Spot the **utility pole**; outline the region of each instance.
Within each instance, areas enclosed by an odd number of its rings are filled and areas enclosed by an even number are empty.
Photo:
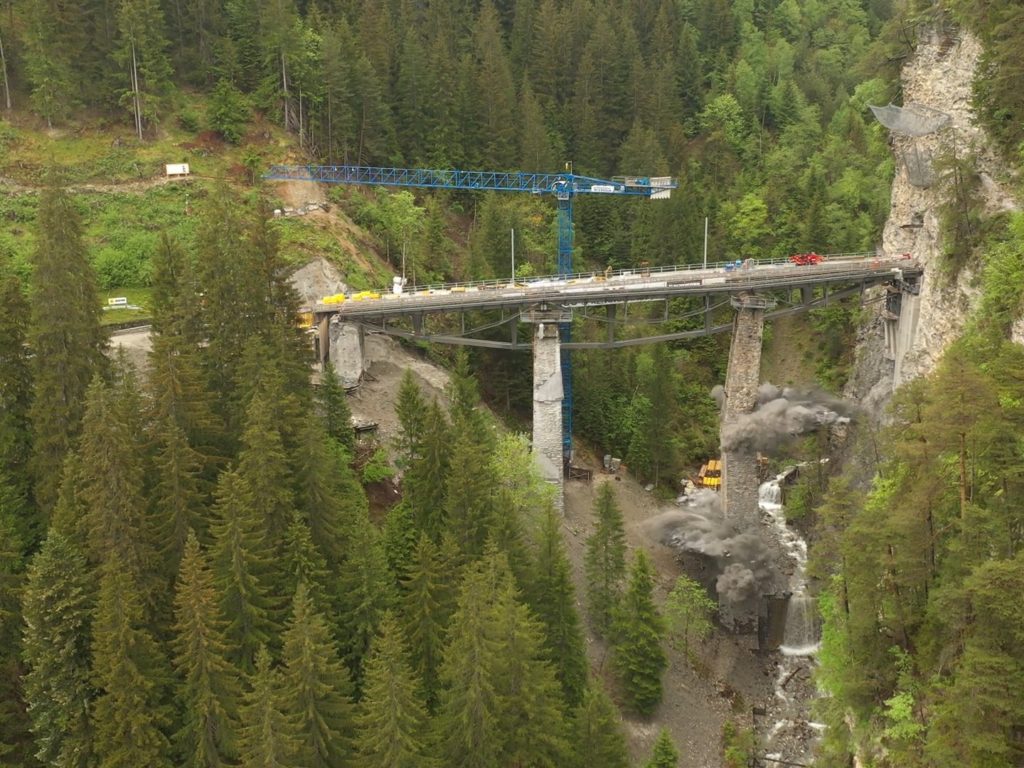
[[[514,284],[516,275],[515,268],[515,251],[514,228],[512,228],[511,231],[511,283]]]
[[[703,260],[703,268],[706,269],[707,267],[707,259],[708,237],[708,217],[705,217],[704,239]]]

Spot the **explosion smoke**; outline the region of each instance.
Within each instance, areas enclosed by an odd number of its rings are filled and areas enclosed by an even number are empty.
[[[769,453],[795,438],[823,427],[849,422],[856,413],[852,405],[826,393],[811,389],[781,388],[769,383],[763,383],[758,390],[758,406],[752,413],[742,415],[722,427],[721,439],[723,451],[736,451]],[[712,397],[719,398],[712,389]]]
[[[696,552],[712,557],[718,565],[719,573],[716,588],[720,597],[729,602],[740,602],[760,594],[769,587],[772,580],[771,552],[756,530],[738,530],[735,521],[724,518],[718,494],[702,489],[690,498],[689,505],[682,509],[669,511],[648,520],[646,526],[651,537],[682,552]]]

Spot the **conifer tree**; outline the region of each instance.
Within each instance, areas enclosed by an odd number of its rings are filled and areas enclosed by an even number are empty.
[[[226,632],[232,663],[245,670],[251,670],[254,652],[262,645],[268,642],[275,630],[275,607],[265,581],[270,554],[265,541],[261,519],[256,516],[247,501],[248,493],[244,483],[234,470],[222,474],[218,484],[213,526],[214,544],[211,558],[222,614],[229,621]]]
[[[406,635],[409,641],[411,662],[415,672],[423,684],[427,703],[432,708],[436,705],[439,688],[438,671],[443,647],[445,630],[454,607],[452,590],[450,586],[455,575],[446,573],[440,551],[426,533],[421,534],[403,582],[404,591],[402,616]]]
[[[143,620],[143,608],[132,575],[115,550],[103,564],[94,625],[93,659],[94,681],[99,690],[93,711],[96,725],[95,747],[99,768],[136,768],[141,765],[159,768],[170,765],[168,740],[161,729],[168,723],[162,688],[166,662]]]
[[[57,500],[62,461],[79,431],[84,408],[85,392],[94,375],[104,367],[103,352],[107,339],[99,324],[100,309],[94,273],[88,261],[82,238],[82,223],[73,201],[59,185],[52,171],[38,203],[36,246],[31,255],[32,272],[30,297],[31,319],[27,339],[32,350],[33,402],[29,413],[33,434],[33,448],[30,466],[34,477],[36,502],[43,515],[49,515]]]
[[[629,768],[630,762],[625,737],[617,710],[602,688],[600,682],[595,679],[590,682],[575,713],[571,740],[573,760],[569,763],[574,768],[589,768],[596,765],[605,768]]]
[[[653,601],[654,580],[649,558],[644,550],[638,550],[630,575],[629,584],[616,617],[613,650],[614,666],[621,680],[630,707],[640,715],[649,716],[661,700],[662,692],[661,676],[668,664],[662,646],[665,633],[664,622]]]
[[[85,557],[67,536],[52,529],[29,567],[22,608],[25,627],[23,642],[23,655],[27,668],[24,677],[24,688],[36,744],[36,757],[42,764],[82,768],[92,764],[93,744],[93,724],[90,713],[95,692],[90,680],[89,640],[93,600]]]
[[[607,636],[611,628],[615,609],[619,601],[626,570],[625,561],[626,546],[623,519],[617,504],[613,487],[610,483],[604,483],[600,486],[594,512],[596,520],[594,533],[588,538],[585,560],[588,605],[591,622],[598,634]]]
[[[320,383],[316,390],[317,405],[324,429],[328,436],[337,441],[351,454],[355,449],[355,434],[352,423],[352,414],[347,402],[347,396],[333,365],[326,365],[321,377]]]
[[[445,529],[445,502],[446,484],[450,465],[451,433],[443,411],[435,400],[427,408],[424,420],[423,435],[418,454],[413,457],[404,477],[405,496],[412,510],[418,529],[428,533],[438,544]]]
[[[585,689],[588,667],[572,581],[571,568],[562,541],[559,514],[549,506],[537,556],[531,587],[532,598],[529,603],[543,626],[545,655],[552,664],[559,679],[566,702],[571,706],[579,704]]]
[[[655,743],[651,759],[645,764],[645,768],[678,768],[679,754],[667,730],[663,729],[659,733],[658,739]]]
[[[104,563],[115,556],[121,567],[128,569],[134,588],[143,591],[143,605],[150,610],[157,564],[153,555],[153,531],[149,528],[145,513],[144,488],[144,471],[138,433],[127,419],[136,418],[127,414],[137,395],[120,387],[118,392],[97,377],[88,388],[81,441],[79,467],[81,482],[80,494],[85,508],[90,560],[95,563]]]
[[[204,541],[210,540],[199,477],[202,466],[202,458],[188,443],[185,433],[172,419],[166,419],[156,429],[157,452],[152,467],[155,483],[150,494],[153,503],[154,521],[166,573],[172,573],[177,569],[190,530],[197,531]]]
[[[491,674],[499,704],[497,714],[500,755],[506,764],[517,765],[562,766],[567,756],[565,705],[554,667],[544,657],[544,634],[541,626],[519,599],[518,592],[510,574],[505,571],[498,586],[497,599],[491,609],[491,626],[499,645]]]
[[[324,611],[329,608],[326,586],[329,582],[327,563],[312,537],[309,526],[301,514],[296,511],[285,535],[285,560],[290,570],[286,588],[293,594],[300,583],[306,584],[315,608]]]
[[[230,764],[229,759],[233,756],[239,691],[236,683],[237,671],[226,659],[228,649],[223,620],[219,612],[213,574],[206,561],[194,532],[189,530],[178,576],[174,604],[175,612],[174,665],[179,675],[178,698],[185,720],[177,736],[184,764],[192,768],[213,768]]]
[[[400,429],[396,442],[400,467],[406,469],[412,466],[422,454],[422,446],[426,434],[427,404],[410,368],[406,368],[401,379],[395,406],[395,411],[399,421]]]
[[[31,436],[29,428],[29,414],[32,386],[30,357],[26,342],[27,325],[30,311],[19,280],[10,272],[6,257],[0,257],[0,475],[14,492],[24,497],[30,487],[27,472],[27,464],[31,448]],[[31,520],[18,520],[18,526],[23,535],[29,533]]]
[[[410,667],[400,628],[392,614],[386,613],[380,621],[380,633],[375,640],[365,664],[362,706],[357,721],[359,730],[356,742],[360,765],[369,768],[424,768],[432,763],[427,759],[427,733],[428,717],[415,676]]]
[[[164,102],[172,88],[172,73],[170,61],[166,53],[168,45],[165,35],[163,12],[156,0],[122,0],[118,9],[117,20],[120,42],[115,55],[118,60],[127,70],[127,88],[121,93],[120,101],[134,117],[136,136],[141,140],[145,127],[157,122],[164,106]]]
[[[368,517],[364,515],[354,523],[347,560],[341,565],[338,581],[338,589],[340,609],[339,629],[344,657],[357,684],[361,679],[361,664],[374,636],[383,613],[394,605],[396,597],[394,578],[388,568],[379,533]]]
[[[450,468],[446,489],[445,510],[447,518],[447,527],[459,543],[464,556],[470,559],[481,556],[493,524],[493,491],[496,481],[483,447],[475,435],[469,433],[466,426],[457,426],[450,454]]]
[[[315,610],[305,585],[300,583],[294,598],[291,616],[283,638],[283,659],[285,666],[282,683],[287,713],[297,721],[299,739],[296,763],[304,768],[342,768],[353,765],[351,741],[354,734],[353,706],[350,700],[352,685],[348,670],[339,658],[323,615]]]
[[[397,581],[402,579],[410,565],[418,540],[420,533],[409,504],[404,499],[388,509],[383,532],[383,545],[389,568]]]
[[[270,655],[265,646],[260,646],[256,654],[255,669],[243,698],[240,715],[239,748],[239,765],[243,768],[297,768],[306,764],[298,762],[299,739],[297,718],[288,712],[283,689],[283,678],[281,670],[273,668]]]
[[[499,699],[491,673],[500,648],[498,639],[494,635],[492,606],[498,592],[484,560],[479,560],[468,565],[463,577],[440,668],[440,678],[443,685],[437,719],[441,762],[452,768],[496,768],[501,765],[500,736],[498,717]]]
[[[296,470],[298,485],[296,499],[314,542],[334,569],[343,561],[348,549],[348,539],[355,521],[367,513],[368,504],[365,492],[350,462],[350,456],[339,442],[327,437],[315,416],[306,419],[297,447],[292,450],[298,462]]]
[[[287,457],[281,435],[274,421],[270,406],[259,391],[252,399],[247,412],[245,431],[242,438],[243,448],[239,455],[237,473],[246,491],[246,500],[260,520],[268,543],[280,553],[284,542],[284,534],[295,508]]]

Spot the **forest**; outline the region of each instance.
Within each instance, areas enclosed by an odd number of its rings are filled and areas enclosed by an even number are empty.
[[[1024,106],[1018,82],[1022,11],[1008,0],[949,0],[943,4],[842,0],[364,0],[7,0],[0,19],[4,103],[0,123],[0,656],[0,766],[625,766],[630,764],[617,708],[644,718],[658,706],[670,618],[702,605],[693,594],[661,613],[652,600],[653,574],[645,556],[626,557],[614,495],[597,499],[595,537],[587,542],[587,594],[575,596],[554,506],[513,427],[529,390],[521,365],[484,354],[454,357],[448,408],[425,397],[410,377],[397,404],[403,435],[387,457],[359,463],[343,390],[330,374],[314,386],[287,272],[314,252],[339,260],[354,285],[380,285],[387,275],[357,271],[325,242],[269,214],[278,202],[258,174],[274,161],[530,170],[676,175],[681,188],[658,206],[596,199],[577,204],[576,262],[582,269],[699,261],[706,218],[713,250],[731,259],[874,250],[879,239],[894,167],[885,132],[866,107],[899,101],[898,69],[920,25],[962,23],[986,44],[974,108],[1011,167],[1019,166]],[[981,306],[936,373],[898,392],[887,428],[861,435],[863,456],[810,495],[811,562],[826,626],[818,674],[826,732],[819,764],[847,767],[854,752],[871,766],[1018,766],[1024,752],[1024,636],[1021,489],[1022,350],[1008,339],[1022,305],[1024,222],[1009,214],[956,238],[957,224],[981,215],[950,198],[950,274],[970,263],[981,269]],[[724,377],[723,343],[704,340],[575,358],[578,438],[625,459],[637,476],[668,488],[686,468],[717,451],[717,414],[706,392]],[[554,213],[540,201],[495,195],[381,195],[335,190],[330,199],[373,235],[387,257],[404,250],[423,281],[503,275],[509,228],[522,237],[522,275],[553,272]],[[219,170],[185,192],[155,191],[132,213],[69,186],[142,177],[158,168],[170,135],[187,160]],[[108,353],[99,289],[146,290],[154,339],[146,373]],[[857,308],[840,305],[807,321],[829,341],[809,353],[807,375],[839,392],[851,363]],[[372,515],[365,487],[400,472],[403,499],[383,516]],[[587,669],[585,625],[613,646],[611,683]],[[662,733],[646,766],[676,766],[678,748]],[[74,139],[110,135],[88,156]],[[725,745],[722,764],[743,764]],[[680,329],[689,307],[672,307]]]

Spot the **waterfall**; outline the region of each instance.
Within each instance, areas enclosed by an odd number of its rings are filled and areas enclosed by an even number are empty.
[[[768,707],[768,721],[771,725],[764,731],[766,758],[777,761],[790,761],[794,764],[810,764],[821,726],[810,719],[809,702],[815,695],[813,680],[813,657],[820,645],[820,627],[815,598],[808,594],[805,572],[807,560],[807,545],[801,536],[786,524],[781,485],[785,477],[784,473],[760,485],[759,491],[759,507],[776,536],[783,553],[791,560],[793,568],[789,578],[783,639],[779,650],[782,656],[776,671],[775,694]]]
[[[785,656],[811,656],[818,650],[820,639],[820,631],[815,598],[802,593],[790,597],[787,605],[784,638],[780,650]]]

